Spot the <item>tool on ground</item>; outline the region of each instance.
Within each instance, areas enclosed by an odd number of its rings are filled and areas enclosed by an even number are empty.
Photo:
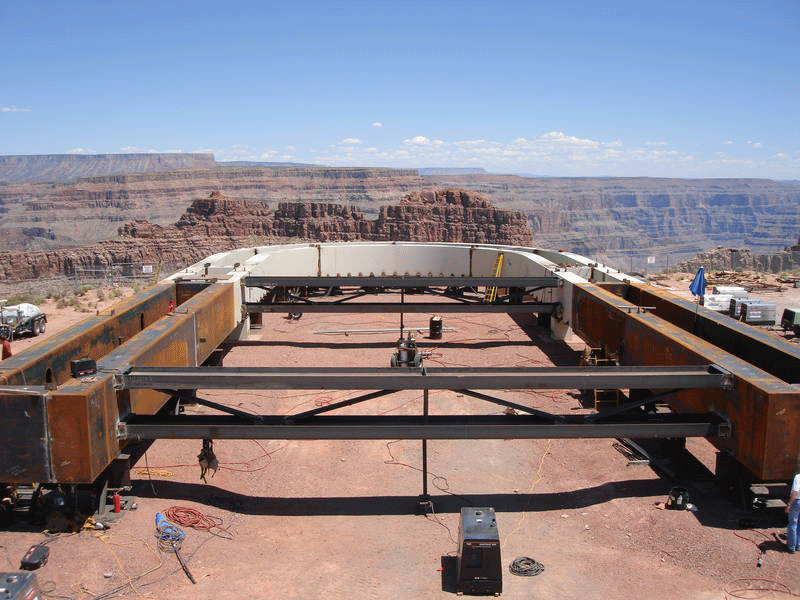
[[[46,564],[49,556],[49,548],[45,545],[41,544],[31,545],[21,560],[20,564],[20,568],[24,570],[35,570]]]
[[[86,521],[84,522],[83,529],[103,530],[110,529],[110,527],[108,524],[98,521],[91,517],[87,517]]]
[[[195,585],[196,581],[189,570],[180,552],[180,548],[185,537],[184,532],[178,527],[168,522],[161,512],[155,514],[156,528],[156,537],[158,540],[159,549],[164,552],[170,550],[174,551],[177,559],[188,578]]]
[[[212,476],[215,474],[219,467],[219,464],[216,456],[213,450],[213,441],[210,439],[204,439],[201,451],[198,455],[198,461],[201,469],[200,478],[207,483],[206,474],[209,470],[213,471]]]

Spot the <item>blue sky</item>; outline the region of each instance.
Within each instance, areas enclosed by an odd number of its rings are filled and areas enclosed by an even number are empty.
[[[176,2],[0,2],[0,154],[87,153],[163,151],[213,152],[218,160],[294,161],[342,166],[440,167],[483,167],[492,172],[569,176],[762,177],[800,179],[800,2],[635,2],[614,4],[413,2],[392,3]]]

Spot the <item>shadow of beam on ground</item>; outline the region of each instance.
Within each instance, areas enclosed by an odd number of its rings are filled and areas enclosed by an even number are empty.
[[[253,515],[299,516],[351,515],[356,516],[385,515],[399,515],[413,513],[418,503],[418,496],[296,497],[257,497],[240,494],[209,485],[158,480],[153,480],[155,496],[147,480],[137,480],[134,491],[137,496],[198,502],[226,510]],[[497,512],[534,512],[583,508],[623,497],[664,497],[669,491],[669,484],[662,480],[629,480],[602,484],[594,487],[558,493],[510,494],[443,494],[431,496],[437,513],[458,513],[463,506],[493,506]]]
[[[517,325],[544,354],[552,361],[554,365],[559,367],[566,366],[577,366],[581,355],[581,351],[573,349],[566,342],[553,339],[548,328],[537,325],[536,315],[530,314],[511,314],[511,318]]]

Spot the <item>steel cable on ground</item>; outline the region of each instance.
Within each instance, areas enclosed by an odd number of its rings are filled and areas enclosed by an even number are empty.
[[[509,566],[509,571],[513,574],[519,576],[534,576],[538,575],[544,571],[544,565],[532,558],[523,556],[515,558]]]

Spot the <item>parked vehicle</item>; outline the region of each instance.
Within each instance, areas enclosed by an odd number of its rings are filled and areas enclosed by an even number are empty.
[[[796,336],[800,337],[800,308],[785,308],[781,320],[781,326],[784,331],[792,331]]]
[[[28,303],[19,303],[21,304],[6,306],[0,304],[0,331],[5,332],[8,340],[12,340],[23,335],[29,335],[36,336],[45,332],[47,320],[46,314],[41,311],[38,306]]]

